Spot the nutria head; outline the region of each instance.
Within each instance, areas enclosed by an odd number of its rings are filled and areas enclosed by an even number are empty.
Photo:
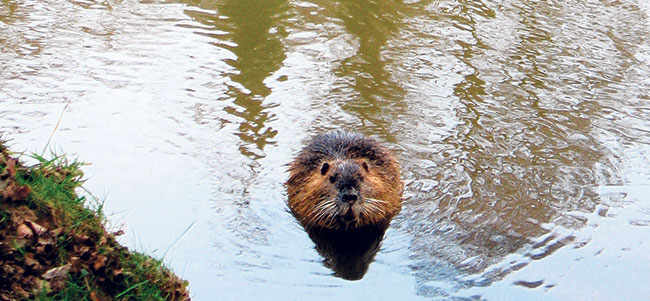
[[[308,231],[313,227],[342,230],[371,225],[379,225],[386,227],[390,221],[399,211],[401,207],[403,184],[400,178],[399,166],[390,151],[374,140],[359,134],[336,131],[315,137],[298,155],[289,166],[290,177],[286,184],[289,198],[288,203],[293,214]]]

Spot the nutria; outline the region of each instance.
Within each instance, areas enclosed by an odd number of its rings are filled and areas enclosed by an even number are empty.
[[[288,204],[293,214],[307,230],[314,227],[327,229],[342,230],[371,225],[387,226],[390,221],[401,209],[403,186],[400,176],[399,165],[391,152],[376,141],[360,134],[341,131],[335,131],[317,136],[303,149],[289,166],[290,177],[286,183],[288,194]]]
[[[333,269],[336,276],[351,280],[362,279],[379,248],[384,234],[391,220],[401,209],[403,186],[397,161],[388,149],[382,146],[376,141],[359,134],[340,131],[335,131],[317,136],[303,149],[289,166],[290,177],[286,184],[288,192],[288,204],[293,214],[303,226],[316,246],[317,251],[325,258],[325,265]]]

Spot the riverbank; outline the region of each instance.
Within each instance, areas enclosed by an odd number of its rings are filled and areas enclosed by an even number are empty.
[[[81,300],[189,300],[188,282],[181,279],[164,266],[161,261],[140,253],[130,251],[114,239],[121,231],[110,233],[104,228],[105,220],[101,205],[91,206],[86,198],[77,194],[75,190],[83,185],[83,173],[80,169],[81,164],[75,161],[71,162],[63,156],[50,159],[34,156],[38,163],[32,166],[26,166],[7,149],[5,140],[0,142],[0,277],[10,281],[0,281],[0,300],[32,299]]]

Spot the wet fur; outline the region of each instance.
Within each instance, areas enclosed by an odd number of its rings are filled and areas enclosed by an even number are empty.
[[[334,131],[314,137],[289,165],[289,178],[286,183],[288,194],[288,204],[293,214],[307,230],[315,227],[327,229],[345,229],[371,225],[387,226],[390,221],[401,209],[403,185],[398,164],[391,152],[374,140],[359,134],[340,131]],[[358,190],[360,200],[352,205],[340,201],[340,182],[332,183],[329,177],[346,174]],[[341,222],[341,215],[346,213],[351,205],[356,215],[352,221]],[[328,168],[323,167],[326,162]]]

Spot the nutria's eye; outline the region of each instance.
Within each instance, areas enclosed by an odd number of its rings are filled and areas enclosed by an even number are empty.
[[[362,162],[362,166],[365,171],[367,172],[369,171],[369,167],[367,163],[366,162]]]
[[[323,163],[323,164],[321,168],[321,174],[324,175],[326,174],[330,167],[330,165],[327,162]]]
[[[331,176],[330,175],[329,179],[331,183],[335,183],[336,179],[336,174]]]

